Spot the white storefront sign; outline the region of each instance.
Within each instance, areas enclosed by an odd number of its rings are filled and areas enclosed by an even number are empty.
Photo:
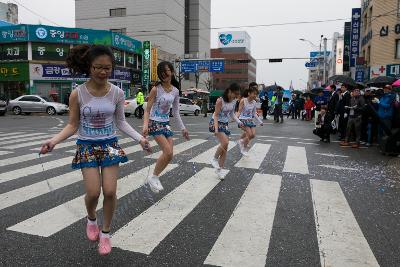
[[[338,39],[337,42],[336,60],[336,75],[341,75],[343,74],[344,56],[344,40],[342,39]]]
[[[218,34],[218,38],[219,48],[238,47],[244,47],[248,49],[249,51],[251,48],[251,39],[249,35],[246,31],[231,31],[229,32],[222,32]]]

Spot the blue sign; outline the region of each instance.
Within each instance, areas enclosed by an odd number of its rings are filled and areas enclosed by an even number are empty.
[[[181,72],[186,73],[195,73],[200,71],[209,72],[224,72],[224,60],[194,60],[192,61],[181,61]]]
[[[364,82],[365,71],[363,67],[359,68],[356,69],[355,77],[355,81],[358,82]]]
[[[352,10],[352,14],[351,35],[351,40],[350,61],[350,67],[355,67],[357,58],[359,56],[360,36],[361,16],[361,8],[353,8]]]
[[[317,66],[317,62],[307,62],[305,65],[306,68],[315,68]]]
[[[320,51],[313,51],[315,52],[310,52],[310,59],[317,58],[320,54],[320,57],[323,57],[324,56],[324,52],[323,51],[319,52]],[[331,53],[330,51],[327,51],[326,54],[327,57],[329,57]]]

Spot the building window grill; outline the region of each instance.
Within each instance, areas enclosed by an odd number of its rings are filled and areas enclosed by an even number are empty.
[[[110,11],[110,17],[122,17],[126,16],[126,8],[114,8],[116,9],[112,9],[108,10]]]

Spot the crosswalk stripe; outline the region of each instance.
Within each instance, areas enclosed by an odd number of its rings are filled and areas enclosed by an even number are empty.
[[[324,266],[379,266],[374,255],[355,218],[338,183],[330,181],[325,181],[310,179],[314,211],[314,217],[317,228],[317,232],[321,264]]]
[[[38,164],[23,168],[11,171],[4,173],[0,173],[0,184],[9,181],[33,174],[35,174],[43,171],[43,168],[45,171],[64,166],[72,163],[72,157],[68,156],[57,160],[47,162],[43,162],[43,167],[42,164]],[[125,153],[128,154],[134,153],[142,150],[141,145],[136,145],[131,147],[124,149]],[[154,147],[157,143],[153,141],[149,143]]]
[[[213,147],[204,152],[199,155],[188,161],[189,162],[201,163],[210,164],[210,161],[214,155],[219,145],[217,145]],[[229,141],[228,147],[228,151],[235,147],[236,143],[232,141]]]
[[[8,151],[0,151],[0,157],[2,155],[6,155],[14,152]]]
[[[242,157],[234,166],[240,168],[259,169],[261,165],[271,146],[270,144],[255,143],[251,148],[249,151],[247,156],[242,156]]]
[[[309,174],[309,172],[306,153],[305,147],[289,146],[288,147],[283,172],[295,173],[304,174]]]
[[[199,203],[220,181],[217,176],[214,169],[210,168],[204,168],[166,196],[130,222],[115,233],[112,238],[114,246],[125,250],[143,253],[149,255],[154,249]],[[224,170],[225,174],[229,171]],[[150,225],[155,227],[148,227]]]
[[[58,206],[28,219],[6,229],[8,230],[45,237],[48,237],[58,232],[88,215],[84,205],[84,195],[83,195]],[[154,167],[155,163],[118,180],[117,197],[119,199],[139,188],[143,185],[144,179]],[[179,166],[175,164],[169,164],[163,173],[164,174]],[[102,209],[103,198],[101,194],[98,203],[97,210]]]
[[[41,139],[37,141],[32,142],[32,141],[24,143],[14,144],[15,145],[6,146],[3,148],[10,149],[16,149],[20,148],[33,146],[36,145],[41,145],[44,141],[48,139],[46,136],[41,136],[42,139]],[[75,135],[70,138],[74,138],[77,136]],[[49,136],[53,136],[55,135],[51,135]]]
[[[44,135],[44,133],[32,133],[28,134],[17,135],[13,134],[15,135],[0,138],[0,141],[14,139],[27,137],[29,137],[27,136],[32,137],[40,135]]]
[[[54,134],[47,134],[43,135],[34,137],[29,137],[23,138],[16,140],[9,140],[0,142],[0,145],[12,144],[18,142],[20,144],[22,142],[28,142],[39,139],[43,140],[50,137],[54,136]]]
[[[178,154],[184,151],[188,150],[188,149],[203,143],[207,141],[208,140],[198,139],[191,139],[191,140],[184,142],[174,146],[173,151],[174,149],[174,154]],[[162,151],[159,151],[159,152],[152,154],[145,158],[158,159],[162,153]]]
[[[15,132],[11,133],[4,133],[0,134],[0,137],[11,136],[20,134],[24,134],[24,132]]]
[[[31,160],[38,159],[39,156],[38,153],[30,153],[32,154],[21,155],[23,156],[18,156],[1,160],[0,161],[0,167],[8,165],[10,165],[27,161]],[[48,154],[44,155],[41,155],[41,157],[46,157],[50,155]]]
[[[204,263],[207,264],[221,266],[265,266],[266,259],[268,251],[270,238],[281,185],[281,177],[276,175],[260,174],[255,174],[236,207],[232,215],[221,233]]]
[[[73,171],[51,178],[46,181],[42,181],[31,185],[20,188],[1,194],[0,195],[0,210],[4,209],[17,204],[31,199],[50,192],[57,189],[61,188],[82,180],[81,173],[80,171]]]

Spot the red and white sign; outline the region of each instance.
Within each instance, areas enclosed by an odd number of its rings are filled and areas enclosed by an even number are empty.
[[[370,69],[370,78],[373,78],[381,76],[386,76],[386,66],[372,66]]]
[[[337,42],[336,59],[336,75],[342,75],[343,73],[343,68],[344,50],[344,40],[342,39],[338,39]]]

